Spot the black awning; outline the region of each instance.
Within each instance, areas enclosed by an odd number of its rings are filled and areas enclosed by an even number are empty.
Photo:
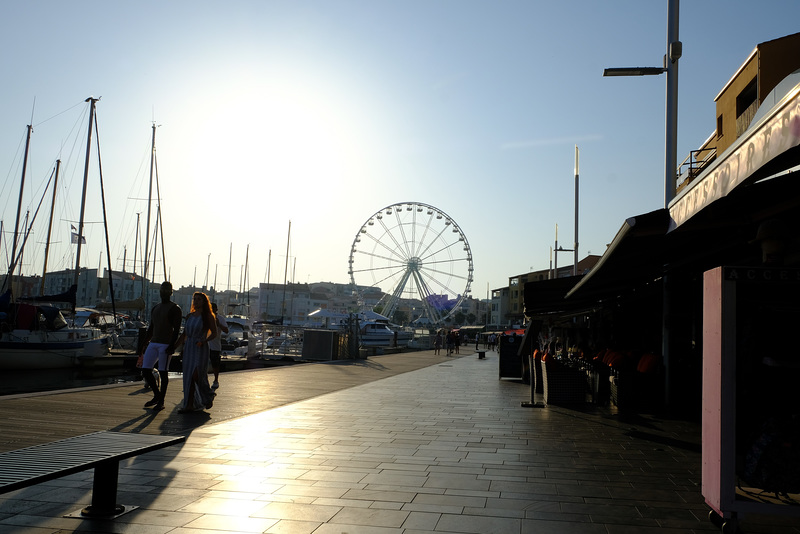
[[[754,241],[760,224],[766,220],[777,219],[783,224],[790,235],[800,235],[800,197],[797,193],[797,173],[790,172],[775,178],[741,185],[724,197],[716,201],[676,229],[670,229],[670,218],[666,209],[662,209],[627,219],[596,266],[566,294],[566,301],[576,299],[580,302],[610,298],[639,286],[657,281],[666,273],[701,273],[718,265],[733,264],[758,264],[761,260],[760,245]]]
[[[528,282],[524,284],[524,314],[529,317],[552,314],[561,314],[574,311],[582,306],[578,298],[568,302],[565,298],[567,294],[585,275]]]
[[[596,266],[566,293],[567,300],[598,301],[605,297],[611,297],[618,291],[644,283],[648,283],[661,276],[665,259],[663,243],[669,226],[669,211],[663,209],[627,218]]]

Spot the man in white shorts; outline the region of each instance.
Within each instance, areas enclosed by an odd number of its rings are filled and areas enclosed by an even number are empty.
[[[149,326],[142,344],[147,344],[143,357],[142,369],[144,378],[154,393],[154,397],[144,405],[158,411],[164,409],[164,400],[169,380],[168,376],[169,360],[175,349],[175,343],[180,333],[182,317],[182,311],[180,307],[170,300],[173,290],[170,282],[166,281],[161,284],[160,290],[161,302],[152,308]],[[160,390],[152,370],[157,367],[159,373],[161,386]]]

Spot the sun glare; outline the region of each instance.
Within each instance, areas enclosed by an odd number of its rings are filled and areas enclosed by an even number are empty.
[[[348,153],[347,124],[337,114],[330,103],[313,95],[299,91],[274,89],[264,91],[248,90],[225,100],[221,104],[206,112],[194,135],[193,158],[196,174],[212,182],[222,176],[226,182],[233,181],[240,188],[268,187],[271,193],[286,193],[300,186],[307,188],[324,185],[342,174]]]

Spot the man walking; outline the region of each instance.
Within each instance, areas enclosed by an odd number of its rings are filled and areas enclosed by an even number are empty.
[[[166,281],[161,284],[160,291],[161,302],[152,308],[150,319],[150,324],[141,346],[147,345],[144,352],[142,368],[144,378],[154,394],[153,398],[144,405],[158,411],[164,409],[164,401],[169,381],[168,376],[169,360],[175,349],[175,343],[179,336],[181,327],[182,315],[181,308],[170,300],[173,290],[171,283]],[[160,389],[153,372],[156,367],[160,376]]]

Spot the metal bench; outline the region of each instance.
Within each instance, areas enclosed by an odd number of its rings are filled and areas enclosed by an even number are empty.
[[[185,436],[165,436],[102,431],[7,452],[0,453],[0,494],[5,493],[93,468],[94,475],[91,505],[81,510],[79,515],[90,517],[114,517],[137,507],[116,504],[119,461],[183,442]]]

